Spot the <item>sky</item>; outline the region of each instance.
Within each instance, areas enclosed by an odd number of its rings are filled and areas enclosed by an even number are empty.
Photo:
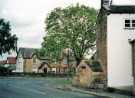
[[[18,47],[23,47],[40,48],[43,40],[42,40],[46,33],[44,29],[45,25],[44,22],[46,17],[53,9],[57,7],[61,7],[63,8],[72,5],[76,5],[78,2],[81,6],[81,4],[91,7],[95,7],[93,8],[98,9],[100,8],[100,0],[0,0],[0,18],[3,18],[10,22],[12,30],[11,32],[12,34],[16,34],[18,38]],[[135,5],[135,0],[113,0],[113,3],[116,4],[120,5],[121,4],[130,4]]]
[[[77,3],[83,4],[98,9],[100,5],[99,0],[0,0],[0,16],[1,18],[5,18],[6,20],[10,21],[12,30],[13,35],[14,34],[16,34],[19,39],[18,42],[18,46],[21,47],[27,47],[40,48],[41,46],[42,39],[45,34],[44,29],[45,25],[44,23],[45,19],[49,12],[51,12],[54,8],[59,7],[65,7],[70,5],[74,5]]]
[[[18,41],[18,47],[27,47],[40,48],[41,46],[41,42],[44,40],[42,40],[46,33],[44,29],[45,25],[44,23],[45,19],[49,12],[51,12],[54,8],[59,7],[66,7],[70,5],[74,5],[77,4],[77,3],[86,5],[90,7],[94,7],[95,9],[99,9],[100,7],[100,0],[0,0],[0,18],[4,18],[8,21],[10,21],[12,30],[11,32],[14,34],[16,34],[19,40]],[[135,4],[135,0],[113,0],[115,4]]]

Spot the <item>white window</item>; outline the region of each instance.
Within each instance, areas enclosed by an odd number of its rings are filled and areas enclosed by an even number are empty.
[[[125,19],[125,29],[135,29],[135,19],[130,20],[132,19]]]

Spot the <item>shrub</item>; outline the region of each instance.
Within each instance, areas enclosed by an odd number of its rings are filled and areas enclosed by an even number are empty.
[[[115,92],[115,89],[111,87],[108,87],[107,90],[109,92]]]
[[[102,72],[103,71],[101,66],[100,62],[96,61],[93,61],[91,67],[94,72]]]

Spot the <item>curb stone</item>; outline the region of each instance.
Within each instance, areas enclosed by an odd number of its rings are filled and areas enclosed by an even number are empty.
[[[100,92],[102,93],[98,92],[90,91],[86,91],[86,90],[74,87],[70,86],[62,86],[64,87],[60,86],[55,88],[58,89],[68,91],[76,92],[86,94],[88,94],[100,97],[105,98],[135,98],[135,97],[131,96],[129,96],[118,94],[116,94],[112,93],[114,94],[106,92]]]

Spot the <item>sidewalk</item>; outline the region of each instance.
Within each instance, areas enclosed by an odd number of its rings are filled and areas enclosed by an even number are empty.
[[[82,89],[70,86],[66,86],[62,87],[61,85],[61,87],[57,87],[57,89],[63,90],[67,91],[66,90],[68,91],[77,92],[85,94],[88,94],[100,97],[109,98],[135,98],[134,96],[128,96],[115,93],[103,92],[105,91],[99,92],[93,91],[89,91]]]

